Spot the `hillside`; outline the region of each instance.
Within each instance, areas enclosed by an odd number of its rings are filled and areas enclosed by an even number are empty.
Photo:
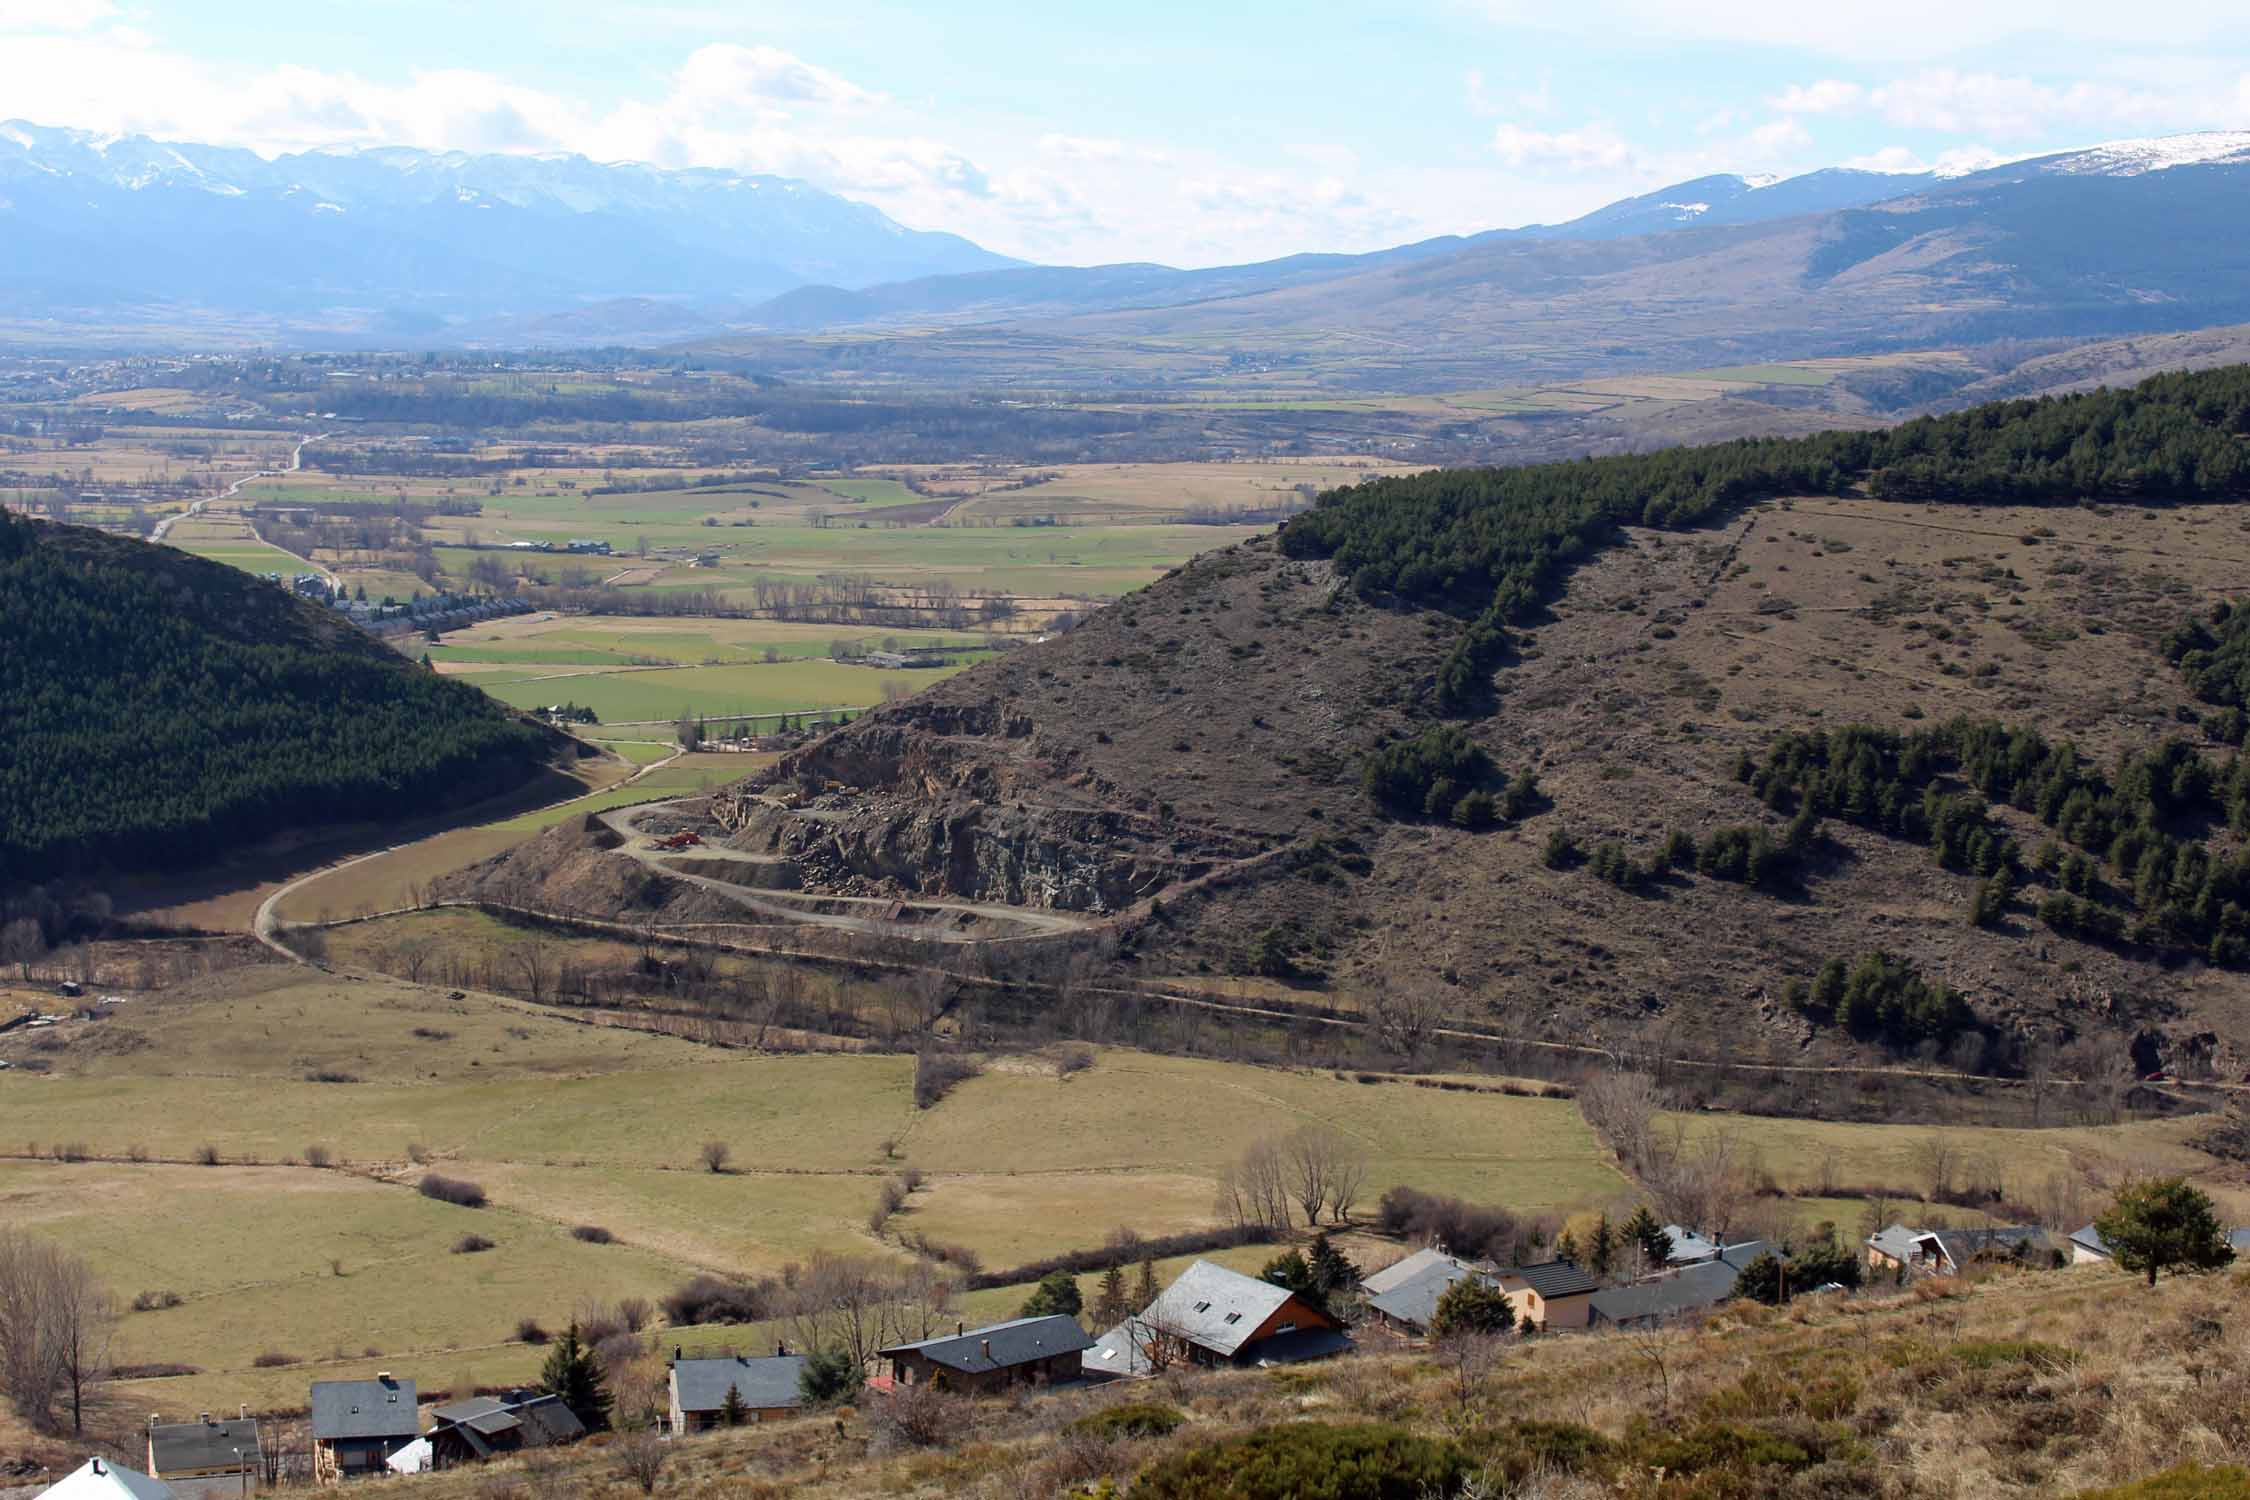
[[[2160,1066],[2238,1078],[2250,1064],[2249,908],[2228,628],[2174,633],[2240,588],[2250,543],[2239,518],[2250,369],[2156,379],[2130,393],[1991,407],[1902,427],[1513,470],[1448,471],[1342,489],[1275,536],[1207,555],[1048,644],[1020,651],[865,716],[717,799],[712,811],[757,916],[836,925],[834,898],[858,898],[858,932],[890,897],[915,899],[895,930],[919,937],[946,907],[985,936],[1027,936],[1007,914],[1065,915],[1117,976],[1247,977],[1315,1004],[1387,1014],[1419,1006],[1513,1036],[1772,1062],[1939,1058],[1969,1071],[2123,1077]],[[698,882],[649,880],[601,837],[561,830],[472,875],[463,887],[556,905],[670,907],[680,920],[715,920],[727,903],[707,861]],[[1845,973],[1880,952],[1905,963],[1844,991]]]
[[[1566,378],[2029,339],[2082,338],[2185,330],[2243,321],[2250,137],[2217,135],[2098,148],[1950,179],[1901,179],[1895,196],[1796,194],[1796,211],[1773,218],[1718,206],[1663,223],[1663,202],[1620,205],[1614,232],[1488,235],[1386,251],[1313,273],[1208,279],[1181,293],[1115,297],[1096,272],[1047,272],[1010,307],[986,299],[1009,275],[963,283],[953,311],[972,315],[968,326],[871,338],[851,351],[852,369],[939,379],[1031,369],[1071,371],[1081,382],[1215,379],[1241,366],[1322,391],[1445,391]],[[832,349],[747,333],[698,346],[756,357],[784,375],[834,369]],[[947,309],[948,280],[865,293],[840,310],[852,322]]]
[[[1125,1495],[1170,1500],[1511,1495],[1526,1500],[1813,1500],[1817,1496],[1921,1500],[2014,1495],[2102,1500],[2239,1500],[2250,1491],[2245,1424],[2244,1272],[2136,1287],[2111,1268],[1979,1273],[1973,1283],[1945,1277],[1885,1296],[1803,1298],[1782,1309],[1738,1302],[1698,1326],[1413,1350],[1371,1331],[1365,1352],[1336,1361],[1271,1369],[1172,1370],[1153,1380],[1025,1392],[1004,1400],[864,1398],[838,1410],[659,1445],[658,1492],[686,1496]],[[533,1492],[634,1495],[631,1436],[419,1480],[431,1500],[467,1500],[527,1480]]]
[[[0,728],[0,890],[61,875],[152,872],[202,866],[261,840],[318,826],[404,818],[462,804],[520,784],[563,747],[562,738],[466,686],[431,674],[335,615],[237,570],[170,549],[86,529],[0,516]]]

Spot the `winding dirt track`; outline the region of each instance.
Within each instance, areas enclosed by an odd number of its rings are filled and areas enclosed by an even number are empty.
[[[671,802],[655,802],[608,810],[597,815],[600,821],[626,841],[615,853],[631,858],[657,873],[728,898],[752,912],[792,922],[871,934],[898,934],[901,924],[885,918],[814,909],[813,904],[882,910],[901,903],[891,899],[765,890],[711,876],[688,873],[669,865],[651,836],[640,833],[637,822],[644,816],[677,806]],[[1031,930],[1013,934],[1014,939],[1050,936],[1084,930],[1096,925],[1093,918],[1027,907],[915,897],[902,903],[915,909],[954,913]],[[781,857],[713,846],[697,846],[690,858],[769,867],[790,863]],[[947,943],[1012,940],[985,932],[933,926],[916,926],[915,937]]]

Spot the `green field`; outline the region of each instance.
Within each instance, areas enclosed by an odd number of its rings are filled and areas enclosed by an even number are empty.
[[[870,706],[884,701],[886,684],[895,683],[912,692],[956,673],[961,666],[928,669],[884,670],[823,661],[796,660],[770,664],[526,675],[523,669],[474,670],[458,674],[503,701],[524,709],[571,702],[591,708],[603,722],[672,720],[684,713],[709,717],[787,713]]]
[[[666,660],[681,665],[763,663],[768,653],[784,659],[825,660],[840,643],[851,643],[865,650],[915,646],[971,652],[987,645],[983,637],[956,632],[914,631],[871,632],[859,627],[804,627],[754,621],[701,622],[643,618],[630,621],[556,619],[547,628],[474,630],[457,634],[444,644],[426,648],[433,661],[533,665],[624,665]]]

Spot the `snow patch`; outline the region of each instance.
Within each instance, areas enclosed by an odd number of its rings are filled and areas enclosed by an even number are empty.
[[[27,149],[35,146],[35,140],[30,134],[14,126],[0,127],[0,138]]]
[[[338,214],[343,214],[347,211],[341,206],[332,202],[320,201],[313,204],[313,211],[317,213],[324,212]]]
[[[2250,131],[2203,131],[2169,136],[2113,142],[2072,153],[2057,161],[2050,170],[2063,175],[2135,176],[2180,166],[2227,161],[2250,156]]]
[[[1781,175],[1766,173],[1745,176],[1740,179],[1748,189],[1753,191],[1771,187],[1785,180]]]
[[[1711,205],[1703,202],[1689,203],[1677,203],[1668,202],[1659,204],[1660,208],[1676,210],[1681,220],[1692,219],[1708,212]]]

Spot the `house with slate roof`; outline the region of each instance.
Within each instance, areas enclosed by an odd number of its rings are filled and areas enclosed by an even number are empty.
[[[1185,1364],[1213,1367],[1231,1364],[1253,1366],[1300,1362],[1344,1353],[1354,1347],[1333,1317],[1309,1305],[1287,1289],[1198,1258],[1142,1312],[1096,1340],[1081,1361],[1085,1374],[1106,1377],[1144,1375]]]
[[[319,1484],[388,1474],[387,1458],[418,1438],[416,1383],[411,1380],[399,1381],[384,1371],[369,1381],[318,1381],[311,1384],[310,1419],[314,1481]]]
[[[1867,1261],[1877,1271],[1904,1269],[1910,1273],[1957,1275],[1974,1261],[2006,1259],[2034,1265],[2061,1264],[2076,1255],[2064,1249],[2064,1243],[2076,1247],[2076,1237],[2065,1243],[2034,1225],[1963,1229],[1917,1230],[1895,1223],[1867,1239]]]
[[[1589,1298],[1590,1327],[1628,1327],[1660,1325],[1700,1313],[1732,1299],[1741,1268],[1716,1257],[1686,1266],[1671,1274],[1654,1277],[1626,1287],[1601,1289]]]
[[[432,1427],[424,1439],[429,1445],[426,1468],[441,1469],[487,1460],[495,1456],[570,1443],[586,1435],[584,1425],[558,1395],[549,1392],[517,1390],[502,1396],[476,1396],[432,1409]]]
[[[183,1496],[203,1493],[207,1489],[221,1490],[230,1495],[255,1487],[254,1478],[261,1466],[259,1423],[248,1417],[245,1406],[237,1419],[214,1420],[209,1412],[201,1414],[198,1420],[166,1424],[152,1413],[146,1432],[148,1475],[173,1485]],[[185,1483],[223,1478],[224,1486]]]
[[[1519,1325],[1531,1330],[1550,1331],[1586,1328],[1591,1320],[1591,1297],[1602,1285],[1577,1266],[1566,1261],[1552,1260],[1542,1263],[1504,1268],[1494,1278],[1516,1311]]]
[[[177,1500],[176,1492],[165,1482],[95,1456],[39,1494],[38,1500]]]
[[[878,1351],[878,1357],[889,1362],[888,1381],[895,1385],[925,1384],[935,1380],[956,1391],[986,1391],[1024,1383],[1040,1384],[1081,1378],[1080,1354],[1094,1343],[1073,1317],[1058,1314],[1012,1320],[971,1330],[961,1328],[953,1335],[896,1345]]]
[[[1426,1333],[1433,1319],[1438,1302],[1455,1283],[1474,1277],[1496,1287],[1500,1284],[1490,1269],[1432,1250],[1421,1251],[1361,1282],[1367,1306],[1383,1326],[1416,1336]]]
[[[800,1378],[806,1363],[805,1356],[778,1353],[767,1357],[734,1356],[687,1359],[676,1350],[668,1375],[670,1431],[676,1434],[703,1431],[721,1423],[729,1390],[735,1391],[749,1421],[763,1422],[793,1413],[801,1404]]]

